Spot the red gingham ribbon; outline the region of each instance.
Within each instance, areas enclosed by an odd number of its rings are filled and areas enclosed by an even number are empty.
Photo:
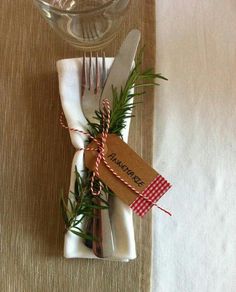
[[[102,160],[108,169],[121,181],[128,187],[138,195],[137,199],[129,207],[138,215],[142,217],[149,211],[152,206],[156,206],[161,210],[171,216],[171,213],[160,207],[156,203],[164,194],[171,186],[161,175],[158,175],[149,185],[142,193],[138,192],[134,187],[127,182],[113,170],[106,160],[104,151],[107,137],[109,131],[110,121],[110,104],[108,99],[103,99],[103,129],[101,137],[101,142],[99,141],[87,132],[82,131],[75,128],[70,128],[63,123],[61,114],[60,118],[60,122],[61,126],[72,131],[86,135],[94,141],[95,141],[99,148],[93,148],[89,147],[85,148],[81,148],[77,149],[80,151],[84,150],[89,151],[97,151],[98,153],[95,164],[95,169],[93,172],[91,180],[91,191],[93,195],[100,195],[102,190],[102,184],[99,180],[99,190],[97,191],[94,190],[94,185],[95,177],[99,177],[99,167],[101,160]]]
[[[169,190],[171,186],[169,182],[165,180],[165,178],[160,175],[158,175],[141,194],[143,196],[138,196],[137,198],[130,206],[136,214],[142,217],[146,214],[153,205],[156,205],[155,203]],[[158,206],[157,206],[158,208],[167,213],[171,215],[170,213]],[[145,200],[145,198],[151,199],[150,200]]]

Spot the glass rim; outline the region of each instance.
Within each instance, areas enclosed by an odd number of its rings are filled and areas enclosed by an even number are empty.
[[[56,11],[65,13],[70,14],[84,14],[89,13],[96,12],[105,8],[111,5],[114,1],[115,0],[111,0],[104,4],[102,4],[95,8],[80,10],[70,10],[62,9],[53,5],[49,3],[45,0],[34,0],[34,1],[42,4],[47,6]]]

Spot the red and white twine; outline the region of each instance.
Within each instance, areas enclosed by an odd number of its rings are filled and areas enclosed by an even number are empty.
[[[108,163],[105,158],[105,146],[109,130],[110,124],[110,104],[108,99],[104,99],[102,103],[103,107],[102,115],[103,123],[103,129],[101,135],[101,141],[98,140],[89,133],[79,129],[75,128],[71,128],[67,126],[63,123],[63,113],[61,114],[60,119],[60,123],[62,127],[71,131],[79,133],[87,136],[97,144],[97,148],[90,147],[82,148],[77,149],[80,151],[97,151],[98,153],[95,164],[95,168],[92,175],[90,188],[93,195],[96,196],[100,195],[102,190],[102,184],[99,180],[99,190],[95,192],[94,187],[95,177],[99,177],[99,166],[102,160],[107,168],[121,181],[130,189],[138,195],[138,196],[146,201],[146,205],[142,203],[138,199],[134,201],[131,205],[135,206],[138,214],[142,216],[153,206],[157,207],[164,212],[171,216],[171,213],[162,208],[156,204],[153,200],[153,192],[151,193],[151,197],[144,196],[145,190],[157,191],[153,186],[156,179],[141,193],[138,191],[118,174],[116,173]],[[162,189],[165,190],[162,194],[157,194],[155,198],[158,199],[163,195],[164,192],[170,188],[170,184],[164,180],[164,178],[160,176],[156,177],[160,179]],[[143,206],[143,205],[145,205],[145,210]],[[163,189],[164,184],[165,189]],[[160,185],[157,186],[160,187]]]

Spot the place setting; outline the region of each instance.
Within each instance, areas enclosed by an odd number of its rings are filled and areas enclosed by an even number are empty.
[[[34,0],[35,4],[45,19],[61,38],[78,49],[78,58],[70,58],[57,60],[56,67],[58,75],[60,99],[63,110],[58,121],[62,130],[66,129],[69,133],[75,152],[71,168],[69,192],[59,194],[61,213],[65,227],[64,258],[77,258],[98,259],[127,262],[138,257],[135,240],[135,229],[132,217],[137,216],[143,218],[153,207],[171,217],[171,213],[163,208],[158,201],[171,187],[171,183],[149,164],[128,145],[131,119],[135,119],[133,108],[144,106],[138,101],[140,96],[145,96],[144,103],[149,101],[145,93],[146,88],[152,88],[158,85],[160,80],[167,80],[162,74],[155,72],[153,68],[143,68],[143,60],[145,56],[145,49],[140,46],[141,31],[135,27],[128,32],[115,56],[108,58],[103,50],[113,42],[129,9],[129,1],[108,1],[52,0],[48,1]]]

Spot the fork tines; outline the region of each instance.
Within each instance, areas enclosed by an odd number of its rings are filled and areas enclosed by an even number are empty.
[[[93,55],[92,51],[88,53],[84,53],[83,55],[82,74],[82,96],[84,96],[85,90],[87,90],[95,94],[96,95],[101,91],[105,83],[107,77],[106,62],[105,53],[103,52],[101,57],[99,57],[97,52]]]

